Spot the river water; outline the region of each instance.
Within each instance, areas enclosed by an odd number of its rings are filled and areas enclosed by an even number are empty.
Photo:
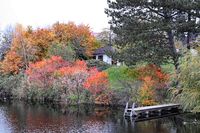
[[[63,133],[125,133],[200,133],[200,115],[190,114],[182,114],[165,117],[151,120],[136,122],[134,120],[124,119],[123,116],[123,108],[117,108],[94,106],[82,105],[78,107],[74,106],[64,108],[47,105],[42,105],[18,102],[4,103],[6,102],[0,102],[0,133]]]

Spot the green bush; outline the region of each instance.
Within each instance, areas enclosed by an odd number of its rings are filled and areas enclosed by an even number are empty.
[[[126,66],[121,66],[119,67],[115,66],[106,70],[106,72],[108,72],[111,89],[114,94],[113,99],[113,103],[116,104],[124,104],[128,101],[132,101],[137,102],[138,100],[138,90],[140,86],[141,83],[137,80],[138,78],[138,72],[136,68],[130,68]]]
[[[15,94],[17,90],[21,87],[22,80],[24,76],[21,72],[20,74],[16,75],[0,75],[0,95],[3,97],[11,97],[17,95]]]
[[[107,71],[109,75],[109,79],[111,83],[114,82],[118,82],[118,80],[124,80],[128,79],[128,72],[127,74],[128,70],[128,67],[124,66],[120,67],[115,66],[113,67],[112,67],[106,70],[106,73]]]
[[[116,66],[112,67],[106,70],[107,73],[108,71],[109,79],[110,82],[112,87],[121,87],[121,82],[126,81],[133,81],[137,79],[138,75],[138,73],[136,69],[134,68],[130,68],[126,66],[121,66],[119,67]]]
[[[163,64],[165,65],[161,65],[162,70],[166,73],[170,74],[174,74],[175,72],[175,66],[172,64]]]
[[[87,60],[87,62],[86,62],[88,67],[91,67],[89,68],[94,67],[95,67],[99,70],[101,71],[104,70],[108,69],[108,68],[112,66],[104,62],[99,60],[91,59],[92,60]]]
[[[34,101],[47,102],[51,102],[60,101],[62,93],[59,89],[50,88],[46,89],[36,88],[32,87],[34,88],[29,88],[26,93],[26,98],[29,100]]]
[[[200,112],[200,56],[193,56],[189,54],[188,54],[181,60],[180,69],[179,79],[180,85],[180,89],[175,89],[175,92],[179,92],[174,94],[176,94],[175,100],[179,100],[179,102],[183,104],[184,109],[186,109],[190,110],[194,112]]]
[[[75,59],[75,52],[72,48],[70,44],[66,45],[62,44],[54,44],[50,46],[48,50],[48,57],[55,56],[59,56],[63,58],[65,60],[70,61],[74,61]]]

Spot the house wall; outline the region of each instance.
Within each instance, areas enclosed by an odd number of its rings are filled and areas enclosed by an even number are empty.
[[[107,55],[103,55],[103,61],[109,64],[112,64],[112,58],[108,57]]]
[[[117,61],[117,64],[115,65],[120,66],[122,65],[121,62]]]
[[[98,55],[94,56],[96,57],[96,60],[98,60]]]
[[[103,57],[103,62],[105,62],[111,65],[112,65],[112,58],[111,58],[108,56],[104,54]],[[117,64],[115,65],[120,66],[123,64],[121,62],[117,61]],[[96,60],[99,60],[99,56],[97,54],[95,57]]]

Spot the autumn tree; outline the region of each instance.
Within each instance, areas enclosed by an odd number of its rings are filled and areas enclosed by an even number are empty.
[[[5,58],[2,63],[2,70],[3,72],[12,74],[14,73],[18,73],[20,69],[27,69],[30,61],[36,61],[40,60],[46,56],[47,50],[53,40],[53,36],[54,37],[50,30],[46,29],[38,29],[34,31],[29,27],[28,26],[26,30],[22,25],[18,24],[17,24],[14,31],[10,49],[6,55]],[[17,66],[20,68],[17,70],[13,70],[12,68],[14,67],[11,67],[12,65]],[[12,54],[15,53],[12,58],[14,59],[12,60],[6,58],[10,58],[10,54]],[[16,61],[16,63],[14,60],[16,56],[16,60],[20,57],[20,61]],[[3,66],[10,66],[10,68],[6,68]],[[10,62],[13,61],[15,62]]]
[[[41,60],[47,56],[48,49],[52,44],[55,40],[55,38],[54,33],[50,30],[52,29],[46,28],[39,28],[41,29],[34,30],[31,34],[28,41],[29,41],[28,43],[32,46],[33,50],[35,48],[34,58],[35,58],[34,60],[36,61]]]
[[[5,58],[1,64],[1,71],[7,74],[11,74],[15,73],[15,74],[19,72],[20,68],[21,68],[25,65],[26,67],[28,63],[26,56],[26,52],[27,54],[25,47],[26,43],[25,45],[24,35],[25,37],[25,29],[21,26],[23,25],[16,25],[11,44],[12,46],[6,55]],[[24,63],[23,61],[24,59]]]
[[[70,22],[67,24],[61,23],[57,23],[53,25],[53,32],[54,32],[57,43],[68,45],[68,44],[72,44],[72,48],[75,50],[76,54],[76,58],[80,58],[84,59],[92,55],[93,51],[98,47],[98,44],[96,40],[89,27],[90,26],[82,25],[75,25],[74,23]]]
[[[17,58],[21,60],[20,65],[15,63],[16,62],[8,62],[12,60],[6,59],[11,54],[9,54],[5,56],[5,60],[2,61],[2,71],[8,73],[12,74],[14,73],[18,73],[20,68],[21,70],[28,68],[29,62],[36,62],[53,55],[49,54],[50,51],[56,55],[60,56],[60,54],[64,55],[64,58],[67,58],[65,54],[61,49],[64,50],[66,49],[68,51],[69,55],[73,53],[72,58],[81,59],[85,59],[90,56],[91,56],[94,49],[98,46],[95,38],[90,30],[91,29],[87,26],[83,25],[78,25],[78,26],[73,23],[63,24],[57,23],[52,26],[53,27],[47,28],[39,28],[34,30],[30,26],[26,28],[23,28],[22,25],[16,25],[11,44],[12,45],[8,53],[16,53],[14,54],[18,56]],[[13,70],[8,68],[4,68],[4,66],[11,66],[8,64],[14,64],[19,67],[19,69],[17,70]],[[55,53],[55,47],[58,50],[60,46],[60,53]],[[15,58],[16,57],[12,57],[14,60]],[[4,69],[8,70],[4,71]]]
[[[73,50],[71,45],[70,44],[68,45],[58,44],[55,44],[51,45],[48,49],[47,57],[48,55],[48,57],[55,56],[59,56],[63,58],[64,60],[71,61],[75,61],[75,51]]]
[[[22,59],[16,52],[9,51],[6,56],[7,57],[3,60],[4,61],[0,63],[0,68],[2,73],[7,74],[18,74],[20,70],[23,66]]]

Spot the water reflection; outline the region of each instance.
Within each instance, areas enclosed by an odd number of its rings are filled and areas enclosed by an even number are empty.
[[[37,133],[50,132],[54,132],[85,133],[200,133],[200,115],[188,114],[164,117],[165,118],[156,119],[145,121],[136,122],[129,119],[127,120],[123,118],[123,108],[94,107],[96,106],[85,106],[83,105],[78,107],[74,106],[62,108],[58,107],[45,106],[37,105],[39,104],[31,105],[26,103],[18,102],[14,102],[10,103],[0,103],[0,133],[25,132],[31,133],[32,132]]]

